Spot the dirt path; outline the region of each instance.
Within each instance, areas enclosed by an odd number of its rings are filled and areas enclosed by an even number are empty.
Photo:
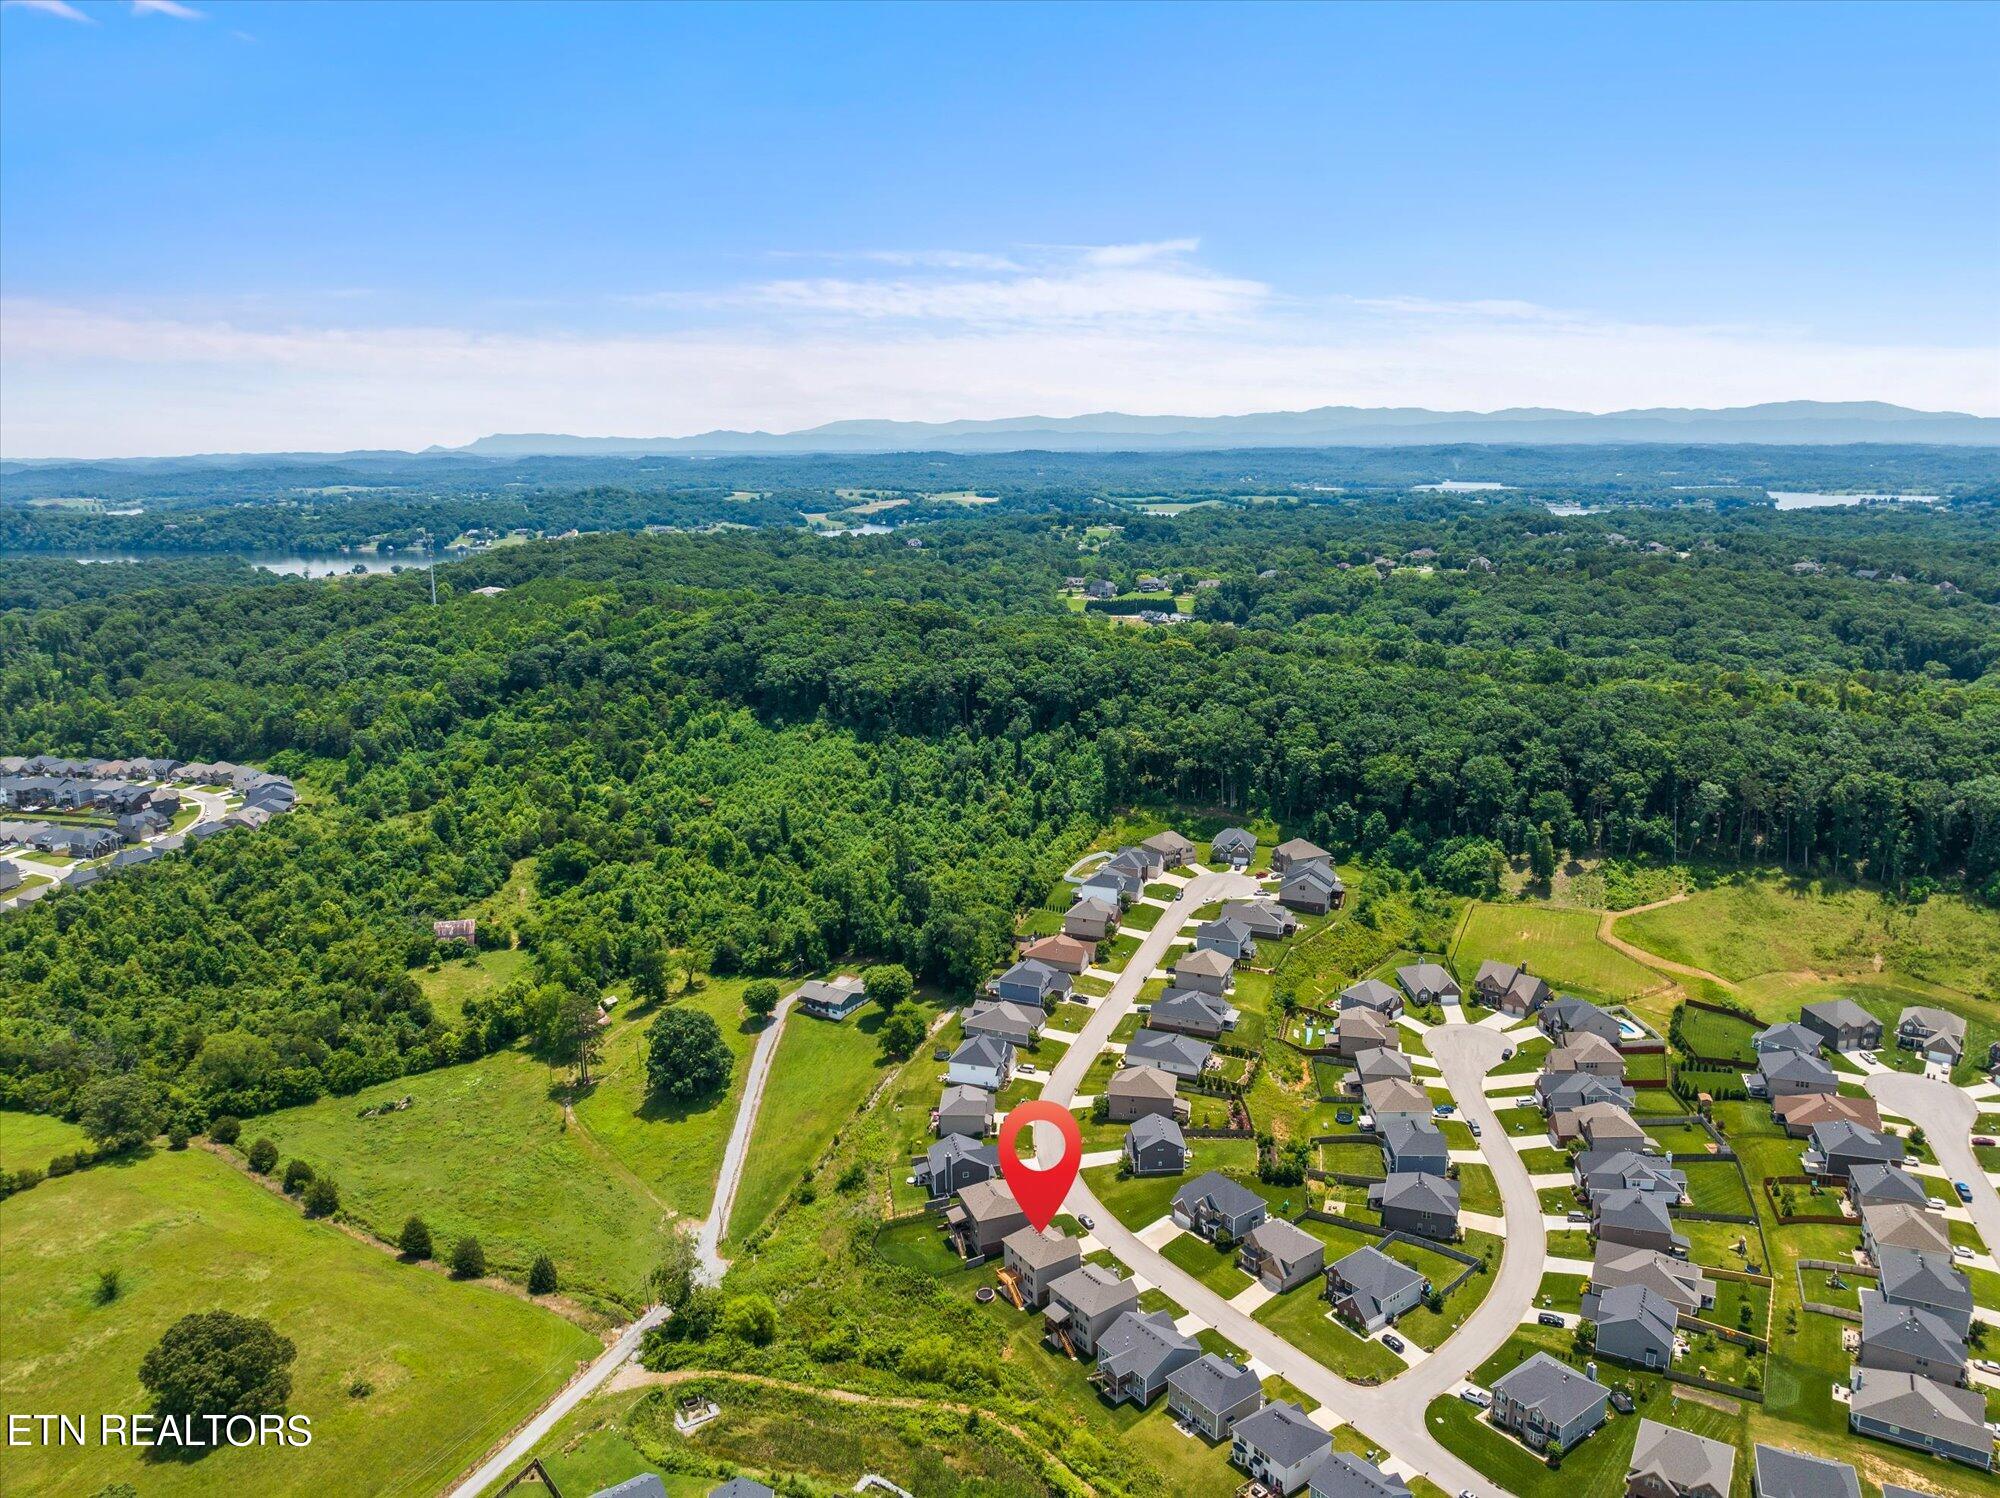
[[[612,1393],[647,1387],[669,1387],[692,1381],[719,1379],[809,1395],[838,1403],[910,1410],[944,1410],[961,1416],[974,1414],[1014,1436],[1057,1465],[1064,1465],[1046,1450],[1046,1441],[980,1407],[956,1401],[870,1394],[847,1389],[795,1382],[767,1376],[724,1370],[682,1369],[654,1372],[633,1363],[619,1370],[609,1381],[605,1390]],[[1065,1466],[1066,1471],[1087,1494],[1096,1491]]]
[[[1689,897],[1685,891],[1665,898],[1619,911],[1605,911],[1601,917],[1597,935],[1600,941],[1640,964],[1659,971],[1709,982],[1730,993],[1738,992],[1737,984],[1705,969],[1673,961],[1634,944],[1616,934],[1615,923],[1624,917],[1684,902]]]

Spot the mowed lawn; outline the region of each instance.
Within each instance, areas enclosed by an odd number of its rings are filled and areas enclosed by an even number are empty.
[[[1627,1000],[1664,982],[1659,975],[1597,939],[1599,912],[1527,905],[1474,902],[1452,955],[1455,967],[1467,978],[1487,958],[1526,965],[1558,990],[1579,989],[1611,1000]]]
[[[7,1111],[0,1113],[0,1170],[13,1171],[29,1168],[45,1171],[51,1158],[89,1147],[89,1137],[77,1126],[47,1115]]]
[[[767,1221],[884,1074],[877,1035],[884,1013],[872,1004],[842,1022],[828,1022],[794,1012],[786,1020],[744,1164],[744,1171],[729,1224],[729,1240],[738,1243]]]
[[[510,1051],[245,1122],[241,1147],[264,1135],[276,1142],[282,1159],[301,1158],[339,1182],[344,1212],[380,1237],[393,1241],[409,1214],[425,1217],[441,1255],[464,1234],[478,1237],[494,1270],[522,1280],[537,1253],[551,1254],[564,1289],[630,1306],[639,1304],[648,1272],[656,1261],[668,1207],[581,1128],[566,1121],[559,1100],[551,1095],[552,1069],[519,1051]],[[359,1110],[408,1095],[415,1100],[407,1109],[364,1120]]]
[[[0,1205],[0,1283],[5,1285],[8,1333],[0,1348],[0,1400],[11,1410],[89,1415],[146,1408],[137,1366],[168,1325],[186,1314],[220,1308],[267,1319],[297,1346],[290,1411],[311,1417],[313,1440],[306,1448],[221,1450],[191,1463],[146,1463],[136,1450],[96,1445],[0,1450],[0,1490],[15,1495],[90,1493],[122,1481],[152,1498],[218,1493],[433,1494],[565,1383],[600,1344],[576,1326],[523,1300],[402,1263],[328,1225],[307,1223],[295,1209],[204,1151],[193,1149],[90,1170],[42,1185]],[[122,1293],[101,1307],[92,1293],[101,1268],[118,1270]]]

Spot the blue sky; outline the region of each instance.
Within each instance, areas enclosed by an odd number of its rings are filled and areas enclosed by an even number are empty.
[[[2000,414],[2000,14],[1995,6],[712,7],[34,2],[0,7],[0,451],[9,456],[456,443],[496,429],[671,434],[722,425],[785,428],[849,416],[954,417],[1119,409],[1208,413],[1324,404],[1584,407],[1866,398]]]

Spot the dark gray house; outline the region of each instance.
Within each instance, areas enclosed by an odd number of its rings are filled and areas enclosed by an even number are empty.
[[[1852,1000],[1838,999],[1808,1004],[1801,1010],[1800,1023],[1817,1034],[1825,1047],[1837,1051],[1857,1051],[1878,1049],[1882,1040],[1882,1023]]]
[[[1000,999],[1047,1008],[1067,997],[1073,987],[1070,975],[1048,964],[1032,959],[1026,959],[1016,963],[994,980],[990,986],[993,995]]]
[[[1899,1138],[1843,1120],[1835,1120],[1814,1125],[1800,1163],[1807,1173],[1845,1181],[1853,1167],[1866,1164],[1900,1165],[1905,1157],[1905,1147]]]
[[[969,1084],[945,1087],[937,1109],[937,1133],[941,1137],[956,1133],[980,1139],[993,1131],[995,1110],[992,1093]]]
[[[1257,950],[1255,935],[1248,926],[1226,916],[1219,916],[1197,928],[1195,936],[1196,948],[1217,951],[1237,962],[1255,957]]]
[[[1430,1287],[1429,1281],[1418,1271],[1373,1247],[1364,1247],[1348,1253],[1325,1270],[1324,1294],[1338,1315],[1364,1333],[1375,1332],[1421,1302]]]
[[[1406,966],[1396,969],[1397,982],[1412,1004],[1457,1003],[1463,997],[1460,985],[1447,969],[1438,964],[1426,962]]]
[[[1210,845],[1210,863],[1225,867],[1242,868],[1254,859],[1257,845],[1256,837],[1245,828],[1228,828],[1216,835]]]
[[[1294,838],[1279,844],[1274,851],[1271,865],[1273,872],[1281,875],[1298,866],[1317,862],[1331,864],[1332,854],[1302,838]]]
[[[1645,1286],[1675,1306],[1679,1314],[1701,1317],[1717,1303],[1717,1284],[1702,1272],[1700,1266],[1651,1249],[1634,1248],[1616,1244],[1597,1244],[1588,1288],[1600,1294],[1618,1286],[1630,1284]]]
[[[1689,1240],[1674,1230],[1667,1204],[1657,1193],[1620,1190],[1606,1193],[1594,1199],[1592,1205],[1592,1228],[1600,1243],[1650,1249],[1683,1258],[1688,1254]]]
[[[1372,1463],[1350,1453],[1331,1451],[1312,1470],[1308,1482],[1309,1498],[1411,1498],[1411,1490],[1401,1479],[1391,1476]]]
[[[1765,1051],[1758,1058],[1757,1075],[1764,1094],[1771,1099],[1812,1094],[1835,1094],[1838,1090],[1838,1077],[1831,1067],[1817,1054],[1778,1048]]]
[[[1191,1035],[1142,1027],[1125,1046],[1124,1059],[1128,1065],[1152,1067],[1184,1080],[1198,1079],[1210,1061],[1212,1047],[1206,1042]]]
[[[1847,1179],[1847,1196],[1857,1212],[1868,1205],[1901,1204],[1923,1208],[1927,1201],[1927,1192],[1914,1176],[1900,1166],[1881,1164],[1861,1164],[1850,1167]]]
[[[1627,1284],[1599,1293],[1586,1294],[1581,1301],[1582,1316],[1596,1324],[1595,1349],[1598,1356],[1657,1371],[1672,1366],[1678,1322],[1677,1307],[1657,1293],[1637,1284]]]
[[[1371,978],[1361,980],[1340,992],[1338,1007],[1342,1010],[1359,1007],[1373,1011],[1393,1019],[1401,1015],[1404,1009],[1403,997],[1398,990],[1378,979]]]
[[[1986,1402],[1981,1392],[1940,1383],[1909,1373],[1856,1366],[1850,1371],[1849,1426],[1858,1433],[1941,1456],[1986,1471],[1993,1465],[1993,1436],[1985,1424]]]
[[[1129,1173],[1136,1176],[1154,1176],[1183,1173],[1190,1155],[1181,1127],[1172,1117],[1154,1114],[1138,1118],[1128,1130],[1122,1146],[1125,1165]]]
[[[1060,1278],[1078,1268],[1081,1263],[1080,1241],[1054,1229],[1039,1231],[1028,1225],[1010,1234],[1002,1241],[1004,1273],[1011,1276],[1025,1308],[1040,1310],[1048,1305],[1051,1286]]]
[[[1665,1201],[1681,1201],[1687,1194],[1686,1172],[1671,1165],[1663,1156],[1637,1152],[1629,1149],[1613,1148],[1604,1150],[1586,1150],[1576,1156],[1572,1164],[1573,1175],[1579,1190],[1588,1198],[1618,1190],[1634,1190],[1659,1194]]]
[[[1597,1005],[1573,996],[1562,995],[1544,1004],[1538,1012],[1538,1023],[1544,1032],[1560,1043],[1584,1034],[1595,1035],[1617,1047],[1622,1037],[1615,1017]]]
[[[1150,1005],[1146,1019],[1147,1028],[1179,1033],[1214,1041],[1238,1021],[1238,1011],[1220,996],[1186,988],[1170,988]]]
[[[1969,1334],[1974,1302],[1968,1278],[1944,1255],[1898,1248],[1884,1248],[1879,1255],[1877,1287],[1882,1299],[1894,1305],[1911,1306],[1933,1313],[1961,1337]]]
[[[1368,1205],[1380,1212],[1383,1227],[1441,1241],[1452,1241],[1458,1237],[1459,1189],[1456,1182],[1441,1176],[1408,1172],[1389,1175],[1383,1183],[1368,1187]]]
[[[1235,921],[1249,928],[1257,939],[1279,939],[1293,934],[1298,928],[1298,919],[1291,911],[1269,899],[1249,899],[1226,903],[1220,912],[1221,918]]]
[[[1812,1054],[1819,1050],[1821,1039],[1819,1033],[1797,1022],[1781,1022],[1755,1033],[1752,1038],[1753,1050],[1760,1055],[1769,1051],[1788,1050]]]
[[[1532,1015],[1552,997],[1546,981],[1529,973],[1525,965],[1517,965],[1490,959],[1481,964],[1474,978],[1473,993],[1480,1003],[1514,1016]]]
[[[1754,1493],[1757,1498],[1861,1498],[1857,1476],[1852,1466],[1836,1461],[1809,1456],[1759,1443],[1754,1448]]]
[[[1967,1376],[1967,1353],[1964,1338],[1935,1313],[1912,1306],[1892,1305],[1871,1289],[1860,1292],[1862,1323],[1859,1363],[1863,1367],[1911,1373],[1921,1377],[1951,1384],[1963,1384]]]
[[[1328,864],[1314,863],[1296,867],[1282,877],[1278,894],[1279,903],[1289,909],[1316,915],[1326,914],[1344,902],[1344,883]]]
[[[1626,1477],[1625,1498],[1730,1498],[1736,1449],[1721,1442],[1642,1417]]]
[[[997,1145],[962,1134],[948,1134],[932,1144],[915,1173],[919,1184],[923,1185],[931,1199],[950,1197],[966,1186],[993,1178],[999,1171]]]
[[[1171,1219],[1183,1229],[1210,1240],[1222,1238],[1240,1239],[1268,1217],[1268,1209],[1264,1198],[1221,1172],[1209,1171],[1183,1185],[1173,1196]]]
[[[1098,1364],[1091,1379],[1113,1403],[1128,1402],[1144,1407],[1165,1390],[1170,1375],[1203,1356],[1200,1345],[1175,1329],[1173,1319],[1166,1311],[1142,1312],[1135,1309],[1122,1314],[1097,1341]]]
[[[1264,1404],[1260,1380],[1249,1369],[1211,1352],[1177,1369],[1168,1378],[1169,1409],[1174,1415],[1213,1442],[1229,1438],[1238,1420],[1256,1412]]]
[[[1383,1122],[1379,1130],[1387,1173],[1392,1174],[1409,1172],[1429,1174],[1442,1177],[1449,1173],[1449,1147],[1441,1131],[1429,1120],[1412,1121],[1398,1118]]]
[[[1238,1266],[1274,1293],[1284,1293],[1318,1276],[1324,1268],[1324,1245],[1320,1239],[1282,1218],[1268,1218],[1242,1237],[1238,1253]]]
[[[1331,1437],[1311,1421],[1297,1405],[1281,1400],[1238,1422],[1232,1437],[1231,1462],[1257,1481],[1282,1494],[1290,1494],[1305,1485],[1315,1465],[1331,1447]]]
[[[1609,1388],[1544,1352],[1537,1352],[1495,1382],[1488,1417],[1495,1425],[1512,1432],[1534,1450],[1568,1451],[1603,1423]]]

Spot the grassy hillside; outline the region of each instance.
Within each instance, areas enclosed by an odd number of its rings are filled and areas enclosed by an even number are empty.
[[[0,1169],[12,1171],[27,1168],[45,1170],[51,1158],[87,1147],[89,1141],[83,1130],[74,1125],[46,1115],[0,1111]]]
[[[1661,976],[1598,940],[1599,911],[1551,908],[1532,905],[1474,902],[1451,957],[1462,981],[1468,982],[1483,960],[1522,961],[1559,991],[1575,990],[1615,1001],[1626,1001],[1665,982]]]
[[[9,1409],[77,1413],[144,1409],[137,1365],[165,1328],[184,1314],[220,1308],[266,1318],[297,1346],[290,1411],[312,1418],[313,1444],[283,1451],[222,1450],[190,1463],[146,1462],[134,1451],[98,1446],[0,1450],[0,1488],[11,1495],[88,1494],[107,1483],[128,1482],[150,1498],[233,1492],[428,1494],[435,1492],[566,1381],[599,1344],[570,1323],[522,1300],[404,1264],[330,1226],[314,1223],[210,1154],[194,1149],[81,1172],[0,1204],[0,1283],[5,1283],[9,1330],[0,1357],[0,1399]],[[115,1302],[99,1306],[93,1293],[100,1268],[117,1268],[123,1289]]]

